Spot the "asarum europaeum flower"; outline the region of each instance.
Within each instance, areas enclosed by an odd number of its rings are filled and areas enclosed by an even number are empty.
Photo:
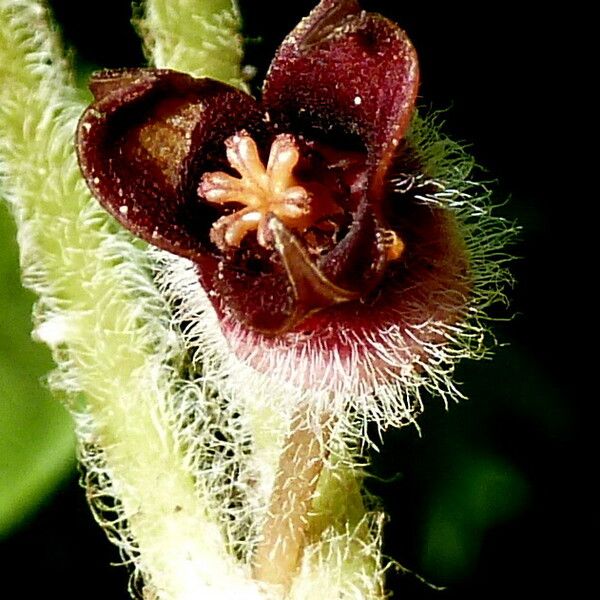
[[[510,228],[490,215],[486,192],[466,181],[472,163],[459,147],[445,139],[414,113],[420,75],[416,51],[405,32],[381,15],[363,12],[356,0],[324,0],[285,39],[271,64],[260,101],[221,82],[161,69],[110,70],[94,75],[90,87],[96,99],[80,119],[77,142],[81,169],[94,195],[123,226],[150,244],[191,261],[197,286],[180,286],[198,298],[200,320],[195,336],[213,344],[219,361],[233,361],[243,372],[239,387],[248,386],[248,377],[262,378],[263,385],[304,391],[305,395],[339,401],[380,422],[400,424],[420,405],[419,389],[430,387],[443,395],[457,393],[449,376],[458,358],[480,354],[485,330],[482,310],[500,295],[504,276],[500,250]]]

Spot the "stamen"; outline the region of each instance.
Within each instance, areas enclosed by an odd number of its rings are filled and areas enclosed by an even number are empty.
[[[405,249],[405,244],[399,236],[392,230],[383,230],[380,234],[382,243],[385,249],[387,261],[396,261],[401,257]]]
[[[311,225],[311,196],[306,189],[298,184],[292,173],[300,157],[298,148],[292,136],[285,134],[277,135],[271,147],[267,168],[261,161],[256,144],[247,132],[243,131],[226,139],[226,155],[231,166],[240,174],[239,178],[223,172],[206,173],[202,178],[198,190],[199,195],[209,202],[222,205],[233,203],[242,204],[244,208],[218,219],[213,225],[211,231],[211,240],[222,250],[232,247],[238,247],[249,232],[256,230],[258,243],[265,248],[272,245],[267,225],[268,215],[274,215],[289,228],[302,231]]]

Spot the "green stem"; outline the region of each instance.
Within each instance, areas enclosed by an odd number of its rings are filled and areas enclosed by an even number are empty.
[[[241,62],[243,54],[239,12],[235,0],[146,0],[144,4],[144,14],[137,22],[146,47],[149,58],[158,68],[169,68],[188,73],[197,77],[209,77],[223,81],[237,87],[245,88],[241,71]]]
[[[212,493],[197,484],[172,425],[176,375],[167,365],[180,352],[166,319],[169,311],[151,283],[146,252],[115,224],[92,200],[80,175],[73,145],[75,126],[83,108],[71,83],[58,43],[42,3],[31,0],[0,0],[0,168],[3,192],[11,204],[18,227],[25,282],[40,295],[36,316],[38,337],[50,345],[60,370],[53,379],[55,385],[71,393],[71,406],[78,418],[82,460],[89,470],[90,498],[97,498],[98,519],[118,534],[120,546],[131,556],[148,589],[162,598],[184,599],[201,595],[202,589],[239,586],[250,594],[255,593],[228,553],[227,545],[211,511]],[[106,495],[116,498],[117,521],[107,521],[101,510]],[[84,397],[84,406],[74,404],[74,399]]]

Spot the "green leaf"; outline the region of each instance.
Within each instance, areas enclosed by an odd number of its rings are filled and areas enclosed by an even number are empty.
[[[22,288],[19,275],[18,255],[15,240],[15,227],[5,205],[0,205],[0,538],[6,535],[20,522],[24,520],[73,468],[75,456],[72,422],[67,412],[41,383],[42,377],[52,369],[52,361],[46,348],[31,339],[31,311],[34,295]]]

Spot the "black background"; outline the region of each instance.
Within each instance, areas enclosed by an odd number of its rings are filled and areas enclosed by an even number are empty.
[[[592,338],[593,314],[587,282],[592,275],[581,268],[586,256],[582,217],[590,200],[574,192],[584,162],[571,130],[583,127],[578,115],[587,108],[577,95],[576,54],[567,40],[577,35],[562,9],[524,10],[524,3],[420,3],[364,1],[363,6],[395,19],[410,35],[421,56],[421,106],[445,109],[446,132],[465,142],[496,183],[497,200],[510,199],[500,212],[524,228],[514,251],[519,257],[512,269],[518,283],[511,295],[514,320],[496,326],[499,339],[511,345],[500,348],[493,361],[462,366],[459,374],[471,401],[450,408],[449,414],[435,398],[421,420],[422,438],[412,429],[387,433],[380,453],[373,455],[373,471],[388,482],[368,480],[368,488],[382,498],[391,519],[386,528],[385,552],[433,582],[450,586],[444,592],[433,591],[409,575],[390,574],[389,587],[397,598],[449,600],[498,597],[516,593],[542,597],[551,592],[574,598],[594,584],[587,542],[597,531],[594,496],[588,483],[591,473],[585,464],[591,451],[582,424],[590,421],[587,382],[594,374],[590,353],[580,344],[583,336]],[[101,598],[126,599],[127,570],[108,565],[120,559],[93,521],[74,476],[32,520],[0,546],[4,589],[17,585],[18,597]],[[460,577],[440,581],[436,573],[424,571],[421,563],[425,509],[458,449],[502,456],[527,480],[527,499],[519,511],[483,532],[480,548]],[[87,14],[90,4],[53,0],[52,4],[69,43],[75,46],[82,58],[101,67],[144,64],[138,43],[129,22],[128,2],[93,3],[97,11],[92,19]],[[298,0],[276,8],[259,0],[240,1],[248,41],[246,62],[257,67],[259,83],[279,42],[314,3]]]

